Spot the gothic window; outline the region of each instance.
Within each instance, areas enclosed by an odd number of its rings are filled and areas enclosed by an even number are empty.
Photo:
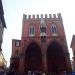
[[[52,34],[56,34],[57,32],[56,24],[54,23],[52,23],[51,30]]]
[[[34,36],[35,35],[34,26],[32,24],[29,29],[29,36]]]

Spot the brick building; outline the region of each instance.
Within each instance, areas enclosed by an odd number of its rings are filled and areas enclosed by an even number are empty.
[[[73,52],[73,68],[75,72],[75,35],[73,35],[71,43],[71,47]]]
[[[66,37],[63,24],[63,21],[60,13],[59,12],[56,16],[56,14],[50,15],[52,14],[46,15],[48,14],[42,15],[42,13],[39,17],[39,15],[34,16],[36,15],[31,16],[33,15],[28,15],[28,17],[25,13],[23,16],[22,27],[22,31],[21,40],[13,39],[12,42],[12,54],[11,58],[10,67],[11,71],[12,71],[19,74],[19,75],[23,75],[29,73],[40,73],[53,74],[62,75],[60,74],[66,71],[67,73],[70,72],[71,72],[71,65],[69,55],[67,44]]]

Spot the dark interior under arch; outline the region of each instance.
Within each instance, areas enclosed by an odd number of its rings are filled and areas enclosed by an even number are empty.
[[[42,55],[40,47],[35,43],[31,43],[27,48],[25,54],[25,71],[30,71],[28,70],[33,71],[42,71]]]
[[[51,73],[56,74],[60,72],[62,72],[66,70],[66,66],[64,53],[62,47],[60,46],[61,45],[56,42],[52,42],[49,46],[47,50],[47,61],[48,69],[48,73]]]

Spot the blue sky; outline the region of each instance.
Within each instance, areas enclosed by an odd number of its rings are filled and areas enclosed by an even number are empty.
[[[65,30],[67,40],[69,51],[72,58],[72,51],[70,47],[70,45],[73,34],[75,34],[75,10],[74,6],[75,8],[74,0],[2,0],[3,4],[4,11],[4,15],[7,27],[7,29],[5,29],[4,34],[3,42],[2,47],[4,56],[8,63],[7,64],[9,67],[10,56],[11,58],[12,44],[12,39],[20,39],[21,37],[22,24],[22,20],[23,14],[55,14],[60,13],[62,14],[63,22]]]

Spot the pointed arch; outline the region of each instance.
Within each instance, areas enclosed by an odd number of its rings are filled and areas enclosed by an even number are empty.
[[[29,44],[25,52],[25,71],[30,71],[28,70],[35,71],[42,71],[43,67],[42,69],[42,57],[41,48],[34,42],[33,42]]]
[[[56,73],[62,72],[66,70],[65,57],[64,52],[62,51],[64,51],[62,47],[57,41],[54,41],[48,46],[47,51],[47,63],[48,69],[48,73],[53,73],[58,74]]]

